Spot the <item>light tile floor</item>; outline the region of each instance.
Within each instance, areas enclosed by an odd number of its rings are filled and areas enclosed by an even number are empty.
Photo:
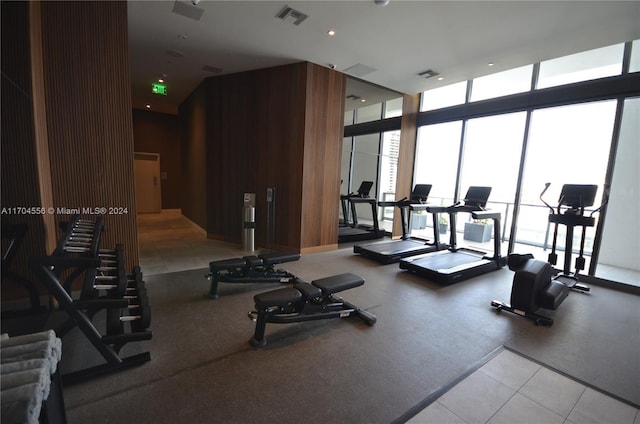
[[[498,424],[530,423],[541,424],[640,424],[640,410],[583,385],[573,380],[507,350],[504,350],[486,364],[456,385],[407,422],[413,424],[473,424],[477,423]]]
[[[479,369],[460,382],[407,422],[414,424],[479,423],[498,424],[502,423],[517,424],[525,423],[548,424],[640,424],[640,411],[635,408],[574,381],[509,351],[504,350]],[[171,210],[156,214],[139,214],[138,220],[140,255],[140,264],[145,275],[156,274],[208,267],[210,261],[248,254],[239,248],[234,249],[228,244],[207,239],[203,231],[177,211]]]

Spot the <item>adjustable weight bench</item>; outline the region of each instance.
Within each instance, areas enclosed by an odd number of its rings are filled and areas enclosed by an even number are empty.
[[[249,343],[256,347],[262,347],[266,345],[265,331],[267,323],[290,323],[335,318],[343,318],[354,315],[361,319],[371,326],[376,323],[376,316],[353,305],[334,295],[336,293],[363,285],[364,281],[360,276],[350,273],[345,273],[316,280],[310,283],[297,279],[296,283],[291,287],[280,289],[254,295],[255,310],[248,313],[249,318],[256,321],[256,325],[254,334]]]
[[[210,272],[204,277],[211,280],[210,289],[207,296],[214,299],[218,299],[218,286],[219,282],[232,283],[289,283],[296,277],[286,270],[280,269],[276,269],[275,266],[281,263],[296,261],[300,259],[300,254],[293,252],[272,252],[270,253],[264,253],[257,256],[252,255],[243,257],[209,262]]]

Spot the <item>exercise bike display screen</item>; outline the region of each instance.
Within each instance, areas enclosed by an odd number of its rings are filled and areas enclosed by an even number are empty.
[[[571,208],[582,208],[590,206],[594,204],[596,194],[598,187],[597,185],[588,185],[564,184],[559,199],[559,205],[565,205]]]

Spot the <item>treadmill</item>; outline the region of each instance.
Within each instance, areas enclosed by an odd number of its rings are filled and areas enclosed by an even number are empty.
[[[360,186],[357,193],[353,193],[346,195],[341,195],[341,201],[344,217],[350,212],[350,219],[345,219],[343,225],[339,225],[338,238],[338,243],[384,238],[385,232],[379,228],[377,207],[378,209],[377,199],[368,197],[370,190],[373,185],[373,181],[363,181]],[[367,204],[371,206],[373,221],[373,225],[365,225],[358,222],[356,207],[357,204]],[[350,207],[348,210],[347,203]]]
[[[362,245],[354,245],[353,252],[362,255],[383,264],[395,263],[406,257],[415,256],[448,248],[448,244],[440,242],[438,227],[438,212],[432,212],[434,233],[433,243],[423,238],[411,236],[408,229],[409,220],[408,218],[411,211],[426,211],[428,207],[426,203],[428,196],[432,186],[428,184],[417,184],[414,188],[408,200],[405,198],[399,201],[383,202],[379,202],[379,206],[395,206],[399,208],[402,225],[402,238],[398,240],[379,242]]]
[[[353,209],[349,203],[349,199],[357,197],[360,198],[367,198],[373,185],[373,181],[362,181],[359,188],[358,188],[357,192],[344,195],[340,195],[341,207],[343,215],[343,219],[339,223],[340,226],[352,226]]]
[[[450,284],[465,280],[476,276],[497,270],[505,266],[507,259],[501,256],[500,229],[501,213],[485,209],[488,198],[492,187],[471,186],[468,190],[462,205],[458,202],[452,206],[444,207],[427,207],[428,212],[448,213],[450,217],[451,227],[450,244],[448,249],[411,257],[400,260],[399,267],[427,278],[439,284]],[[473,249],[457,247],[455,217],[460,212],[469,213],[475,219],[493,219],[494,239],[494,251],[493,256],[487,256],[486,252]]]

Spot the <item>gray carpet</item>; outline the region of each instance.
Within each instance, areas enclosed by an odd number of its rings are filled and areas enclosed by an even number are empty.
[[[282,286],[278,284],[221,284],[219,300],[207,299],[208,282],[203,278],[206,269],[145,277],[153,313],[153,340],[124,347],[125,351],[150,350],[151,362],[126,371],[65,388],[65,398],[69,422],[212,423],[280,422],[389,423],[398,419],[469,371],[476,368],[492,353],[507,343],[530,340],[549,345],[564,328],[559,322],[550,329],[537,328],[528,321],[507,314],[497,315],[490,305],[492,299],[508,299],[513,273],[505,269],[447,287],[436,286],[421,277],[399,270],[396,264],[382,266],[356,255],[349,249],[306,255],[298,262],[285,264],[290,271],[307,281],[348,271],[360,274],[366,281],[365,285],[342,293],[345,299],[376,314],[379,321],[372,328],[356,318],[267,326],[267,346],[259,350],[247,344],[255,326],[245,315],[253,306],[253,294]],[[79,357],[92,351],[92,347],[76,348],[68,346],[68,351],[79,352],[66,360],[76,365],[87,359]],[[606,360],[592,365],[605,373],[620,364],[620,358],[614,362]],[[598,326],[606,335],[611,331],[603,321]],[[584,318],[585,333],[591,334],[588,323]],[[594,295],[583,300],[600,299]]]
[[[589,294],[572,292],[555,313],[555,322],[551,328],[533,326],[529,331],[519,333],[504,346],[510,349],[604,392],[639,407],[640,403],[640,297],[635,295],[598,286],[593,286]]]

